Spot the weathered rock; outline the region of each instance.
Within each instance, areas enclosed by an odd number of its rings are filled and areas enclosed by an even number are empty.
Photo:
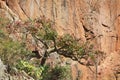
[[[99,74],[98,75],[99,79],[97,80],[116,80],[116,76],[118,76],[117,73],[120,72],[119,68],[120,70],[120,53],[119,52],[115,52],[113,53],[112,53],[108,56],[107,57],[104,61],[99,67],[98,65],[98,72]],[[117,80],[119,80],[118,78]]]
[[[4,70],[5,72],[6,68],[2,61],[1,60],[0,58],[0,80],[1,80],[5,73]]]
[[[30,18],[33,19],[40,17],[44,15],[45,17],[50,19],[55,22],[56,26],[55,28],[57,29],[59,34],[61,35],[65,33],[68,33],[74,36],[77,36],[75,37],[84,41],[89,40],[96,44],[96,48],[98,48],[103,51],[107,53],[109,53],[119,49],[120,45],[119,36],[119,16],[120,12],[119,7],[120,1],[118,0],[110,1],[112,0],[102,0],[104,1],[96,0],[76,0],[78,1],[72,0],[74,1],[66,0],[48,0],[14,0],[0,0],[0,14],[6,13],[3,15],[13,20],[18,20],[18,18],[22,20],[26,20]]]
[[[3,16],[7,17],[12,21],[20,19],[21,20],[26,20],[30,18],[33,19],[40,17],[44,15],[45,17],[50,19],[54,22],[56,26],[55,27],[60,36],[61,35],[65,33],[68,33],[74,36],[78,39],[80,39],[84,41],[84,42],[87,40],[92,41],[90,42],[96,45],[94,47],[99,49],[107,53],[107,57],[102,65],[99,66],[99,69],[103,69],[103,72],[98,74],[102,74],[98,80],[104,78],[103,80],[114,80],[115,78],[112,70],[111,69],[112,67],[115,68],[115,65],[120,65],[119,61],[119,52],[115,52],[113,51],[118,51],[120,48],[120,8],[120,0],[0,0],[0,15]],[[84,66],[79,65],[79,69],[80,67],[83,72],[84,73],[82,74],[86,76],[82,76],[81,80],[93,80],[94,77],[88,68]],[[110,60],[110,57],[114,58],[112,62],[112,64]],[[105,73],[107,72],[111,73],[109,74]],[[102,68],[106,67],[105,69]]]

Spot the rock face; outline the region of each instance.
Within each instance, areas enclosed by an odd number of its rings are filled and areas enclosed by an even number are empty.
[[[5,67],[5,66],[1,60],[0,58],[0,78],[1,80],[4,75],[4,72],[6,68]]]
[[[120,0],[0,0],[0,16],[9,18],[11,21],[18,20],[23,20],[34,19],[39,17],[44,16],[55,22],[56,27],[55,27],[59,34],[60,35],[65,34],[63,33],[68,33],[74,36],[78,39],[80,39],[84,41],[84,42],[88,40],[95,44],[95,48],[99,49],[103,51],[109,55],[111,55],[111,51],[112,52],[115,54],[119,54],[115,57],[113,57],[114,59],[118,56],[120,56],[118,51],[120,48],[120,8]],[[83,78],[82,80],[93,80],[84,77]],[[104,79],[102,80],[116,80],[114,79],[109,79],[112,77]],[[108,62],[111,61],[108,56]],[[84,67],[83,70],[87,70],[88,69]],[[118,65],[120,65],[119,62]]]
[[[120,1],[118,0],[77,0],[78,1],[74,0],[70,1],[71,0],[0,0],[0,14],[1,14],[8,17],[12,20],[16,20],[20,19],[21,20],[26,20],[30,18],[32,19],[40,17],[44,15],[45,17],[50,19],[55,22],[56,26],[56,30],[57,29],[59,34],[61,35],[65,33],[69,33],[75,36],[79,39],[81,39],[84,41],[89,40],[93,41],[96,45],[96,48],[98,48],[103,51],[107,53],[109,53],[119,49],[120,47],[120,40],[119,33],[120,35],[119,27],[120,11],[119,9],[120,5]]]

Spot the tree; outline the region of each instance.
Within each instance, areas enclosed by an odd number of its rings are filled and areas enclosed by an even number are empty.
[[[38,49],[35,51],[31,51],[35,53],[36,53],[38,57],[36,58],[41,58],[41,66],[44,66],[45,63],[47,58],[48,58],[50,54],[55,52],[60,55],[63,55],[64,57],[68,57],[75,61],[77,61],[81,64],[84,65],[89,66],[91,65],[96,67],[96,72],[93,73],[96,73],[96,80],[97,78],[97,68],[99,64],[99,59],[98,61],[99,52],[100,54],[103,52],[94,49],[94,46],[89,43],[90,42],[83,43],[79,43],[80,41],[75,38],[75,37],[68,34],[64,34],[63,36],[58,36],[57,32],[56,31],[53,26],[53,22],[49,21],[51,20],[46,20],[44,17],[43,19],[29,20],[31,21],[22,22],[18,22],[12,23],[6,27],[8,34],[9,37],[9,34],[13,34],[16,35],[15,31],[16,32],[22,33],[22,38],[20,42],[23,44],[19,46],[18,47],[15,54],[19,56],[19,54],[18,52],[21,51],[23,51],[23,49],[28,52],[25,47],[27,40],[27,36],[30,35],[31,35],[34,41],[35,45],[35,46],[40,47],[40,42],[43,45],[44,51],[43,55],[41,56]],[[20,43],[15,43],[13,40],[8,37],[8,38],[11,46],[13,42],[13,48],[11,53],[14,52],[14,47],[16,48],[15,44],[19,44]],[[4,35],[1,31],[0,32],[3,35],[0,35],[2,38]],[[26,55],[20,55],[24,57]],[[84,59],[85,62],[81,61]],[[4,42],[3,40],[2,42]],[[9,48],[11,48],[10,46]],[[23,52],[19,52],[21,53]],[[97,63],[96,61],[97,59]],[[8,52],[9,54],[9,51]],[[28,67],[29,69],[29,66]]]
[[[94,54],[96,52],[93,47],[94,46],[88,43],[90,42],[88,42],[81,44],[77,42],[80,40],[76,40],[76,38],[75,37],[68,34],[66,34],[62,36],[58,36],[57,32],[56,31],[53,26],[53,22],[49,21],[51,20],[47,20],[44,18],[42,19],[37,19],[33,21],[31,21],[28,25],[27,23],[27,27],[22,27],[27,30],[26,36],[28,32],[30,34],[31,34],[38,48],[39,46],[39,42],[42,43],[45,51],[44,55],[42,56],[41,65],[44,65],[47,58],[51,53],[56,52],[60,55],[64,55],[63,56],[71,58],[73,60],[78,61],[80,64],[87,65],[85,64],[82,62],[81,63],[81,59],[85,59],[87,61],[90,56],[90,54]]]

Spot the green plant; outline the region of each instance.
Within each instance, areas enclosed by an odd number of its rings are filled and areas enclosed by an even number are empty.
[[[10,20],[6,18],[4,18],[0,16],[0,28],[3,27],[4,27],[10,23]]]
[[[41,75],[44,69],[44,67],[40,66],[36,66],[31,63],[27,61],[20,60],[17,64],[16,67],[20,70],[24,70],[27,74],[31,76],[35,79],[37,80],[41,80],[42,78],[42,76]]]
[[[30,58],[27,56],[31,54],[31,51],[27,50],[24,45],[24,44],[17,41],[14,41],[10,38],[9,38],[8,34],[3,31],[5,30],[0,30],[0,57],[2,61],[3,61],[6,66],[7,64],[7,68],[8,72],[12,72],[10,71],[12,67],[14,67],[17,63],[17,61],[21,59],[24,60]]]
[[[81,64],[86,65],[86,62],[85,64],[81,62],[81,59],[84,59],[89,62],[89,58],[91,59],[96,67],[96,74],[97,72],[97,70],[98,62],[94,62],[97,60],[95,54],[96,56],[96,50],[94,50],[94,46],[88,43],[88,42],[80,44],[76,38],[68,34],[64,34],[63,36],[58,36],[57,31],[55,30],[51,21],[43,19],[33,20],[28,21],[23,23],[21,22],[15,22],[14,24],[12,23],[8,25],[5,27],[8,22],[2,22],[2,18],[0,18],[0,57],[5,64],[11,66],[16,66],[19,70],[23,70],[31,76],[35,78],[37,80],[37,79],[41,80],[71,80],[70,75],[70,71],[68,67],[64,66],[56,66],[55,68],[51,69],[50,68],[45,66],[45,62],[47,58],[48,58],[50,54],[55,52],[60,55],[63,55],[64,57],[68,57],[72,59],[73,60],[77,61]],[[35,63],[34,64],[27,61],[31,55],[31,51],[27,50],[26,47],[27,37],[31,36],[32,40],[34,43],[30,43],[30,44],[34,44],[36,47],[40,49],[42,45],[43,50],[44,48],[44,53],[42,53],[42,56],[38,53],[41,59],[41,62]],[[9,36],[9,34],[11,34],[15,35],[17,31],[18,32],[23,35],[20,42],[19,43],[16,38],[16,41],[14,41]],[[40,64],[42,65],[39,66],[39,63]],[[34,65],[35,64],[36,64],[38,65]],[[97,79],[97,74],[96,76]],[[39,45],[40,43],[41,45]],[[98,53],[100,53],[99,51]],[[39,50],[38,51],[39,53]]]
[[[7,37],[8,38],[2,39],[0,39],[0,52],[1,58],[4,62],[5,64],[9,63],[11,65],[15,65],[13,64],[17,62],[16,61],[22,58],[22,59],[26,59],[25,58],[29,53],[30,55],[30,51],[29,51],[20,43],[16,41],[14,41],[11,39]]]
[[[77,41],[75,37],[68,34],[64,34],[63,36],[58,36],[57,32],[56,31],[53,26],[51,21],[43,19],[37,19],[39,20],[35,20],[31,22],[27,22],[26,25],[27,23],[27,27],[21,27],[25,29],[22,30],[26,30],[27,33],[32,35],[33,38],[37,47],[41,47],[37,44],[41,43],[42,44],[45,51],[45,53],[43,53],[43,56],[41,61],[41,65],[44,65],[46,60],[46,59],[49,55],[50,54],[54,52],[56,52],[60,55],[62,55],[66,57],[68,57],[74,60],[79,62],[80,64],[84,64],[81,61],[81,60],[83,57],[86,61],[88,58],[89,56],[90,58],[89,54],[94,53],[95,49],[94,51],[93,46],[88,43],[88,42],[80,44],[79,42],[78,44],[78,40],[80,42],[78,39]]]
[[[27,27],[26,30],[30,33],[31,33],[32,36],[36,42],[35,42],[38,47],[39,47],[38,42],[41,42],[43,44],[45,52],[42,60],[41,61],[41,65],[45,65],[44,64],[46,60],[45,57],[46,59],[49,55],[50,54],[54,52],[58,52],[57,53],[66,57],[69,57],[73,59],[74,60],[78,61],[78,60],[80,57],[82,53],[83,51],[84,53],[84,50],[80,44],[78,44],[78,41],[72,36],[68,34],[62,35],[64,36],[59,37],[56,31],[53,27],[51,22],[49,21],[40,20],[36,21],[38,23],[36,24],[40,24],[43,26],[36,27],[33,23],[32,26]]]
[[[43,76],[43,80],[72,80],[71,75],[71,71],[69,66],[56,66],[55,68],[48,70],[47,74]]]

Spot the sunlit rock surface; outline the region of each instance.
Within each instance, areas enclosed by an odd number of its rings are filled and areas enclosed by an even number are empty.
[[[107,57],[103,64],[98,67],[101,72],[97,74],[103,74],[97,77],[100,78],[97,80],[116,80],[116,78],[114,74],[114,70],[110,70],[113,68],[117,68],[113,65],[118,65],[119,68],[120,64],[119,61],[120,51],[119,53],[120,45],[120,0],[0,0],[0,16],[9,18],[12,21],[33,19],[38,18],[42,16],[44,16],[49,19],[55,22],[55,27],[60,36],[61,35],[65,34],[63,33],[68,33],[74,36],[78,39],[80,39],[85,42],[86,41],[88,40],[95,45],[94,47],[105,52],[107,55]],[[88,67],[84,66],[78,65],[79,67],[83,72],[82,78],[79,80],[93,80],[94,76],[94,74],[90,71]],[[109,62],[111,61],[110,57],[112,57],[113,61],[114,62]],[[101,68],[105,68],[102,72]],[[76,73],[73,72],[73,75],[76,75]],[[73,65],[73,70],[75,70],[75,68]],[[110,74],[105,73],[108,71]],[[104,78],[102,77],[100,76],[104,76]]]

